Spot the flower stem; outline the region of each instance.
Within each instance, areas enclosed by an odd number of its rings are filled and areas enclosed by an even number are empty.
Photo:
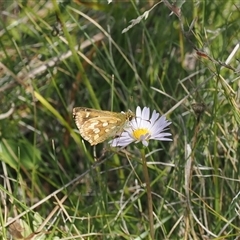
[[[148,212],[149,216],[150,232],[151,239],[154,240],[154,228],[153,211],[153,205],[151,191],[150,181],[149,177],[147,164],[145,156],[145,152],[144,149],[141,149],[141,153],[143,166],[143,172],[146,184],[147,196]]]

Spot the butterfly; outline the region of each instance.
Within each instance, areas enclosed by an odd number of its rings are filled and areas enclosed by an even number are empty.
[[[118,112],[105,111],[88,108],[82,107],[77,107],[73,109],[73,117],[83,139],[89,142],[92,146],[100,143],[110,138],[115,136],[126,127],[129,122],[135,117],[135,114],[131,111],[116,113]]]

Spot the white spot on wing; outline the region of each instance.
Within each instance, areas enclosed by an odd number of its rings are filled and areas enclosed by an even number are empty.
[[[105,122],[101,125],[104,127],[108,126],[108,122]]]

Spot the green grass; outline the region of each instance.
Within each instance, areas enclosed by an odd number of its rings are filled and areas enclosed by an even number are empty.
[[[186,1],[182,6],[182,17],[177,17],[163,2],[153,7],[158,2],[148,1],[130,2],[114,1],[110,5],[105,1],[88,1],[84,4],[77,1],[65,1],[61,3],[54,1],[6,1],[1,5],[0,46],[0,138],[1,182],[0,235],[2,239],[30,239],[34,236],[38,239],[238,239],[240,235],[239,216],[240,169],[239,164],[240,149],[239,144],[240,107],[239,94],[239,24],[240,8],[239,1]],[[101,143],[94,148],[81,139],[72,117],[72,108],[85,107],[117,112],[130,110],[135,111],[137,106],[146,106],[163,114],[172,122],[170,126],[173,142],[150,141],[147,149],[142,150],[139,144],[131,144],[125,149],[111,148],[107,142]],[[149,15],[123,33],[121,32],[130,25],[130,21],[145,15],[147,10]],[[224,64],[235,47],[235,51],[228,64]],[[154,226],[154,238],[149,232]],[[149,199],[149,186],[151,191],[152,200]],[[150,205],[154,214],[149,213]]]

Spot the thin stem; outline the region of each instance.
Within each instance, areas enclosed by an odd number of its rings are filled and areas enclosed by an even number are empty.
[[[149,177],[147,164],[145,156],[145,152],[143,148],[141,151],[141,152],[143,167],[143,172],[146,184],[147,196],[148,209],[149,215],[150,233],[151,239],[153,240],[154,238],[154,227],[153,210],[153,205],[151,191],[150,181]]]

